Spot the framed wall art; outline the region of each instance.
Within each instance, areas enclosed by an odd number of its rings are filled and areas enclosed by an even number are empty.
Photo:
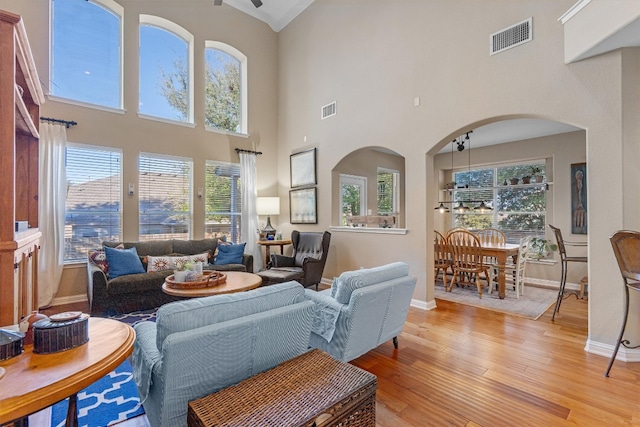
[[[311,188],[307,188],[292,190],[290,190],[290,224],[318,224],[317,213],[317,190],[316,186]]]
[[[316,165],[316,148],[312,149],[290,155],[290,172],[291,188],[315,185],[317,184]]]
[[[587,234],[587,184],[586,163],[571,164],[571,234]]]

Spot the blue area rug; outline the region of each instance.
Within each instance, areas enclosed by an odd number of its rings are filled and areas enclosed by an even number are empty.
[[[78,416],[78,426],[103,427],[135,417],[144,413],[132,375],[132,367],[127,359],[120,366],[110,373],[77,394]],[[68,398],[52,406],[52,427],[64,427],[68,404]]]
[[[78,425],[84,427],[105,427],[144,414],[144,409],[140,404],[140,400],[132,374],[132,367],[129,360],[125,360],[122,364],[113,371],[77,394],[78,418]],[[132,325],[143,321],[155,321],[156,309],[111,316],[109,317]],[[68,398],[52,406],[51,427],[64,427],[68,404]]]

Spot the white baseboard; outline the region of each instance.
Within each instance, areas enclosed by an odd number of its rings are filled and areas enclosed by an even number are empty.
[[[431,310],[436,308],[436,304],[435,300],[429,301],[427,302],[415,299],[412,299],[410,305],[411,306],[419,309],[426,310]]]
[[[611,344],[607,344],[590,340],[587,340],[585,348],[586,352],[610,358],[613,352],[615,346]],[[629,349],[621,345],[615,359],[624,362],[640,362],[640,348],[636,349]]]

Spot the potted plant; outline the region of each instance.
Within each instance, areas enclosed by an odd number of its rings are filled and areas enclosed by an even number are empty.
[[[533,259],[539,260],[547,256],[551,252],[557,251],[557,245],[549,240],[537,237],[532,237],[529,244],[526,256]]]
[[[541,171],[540,167],[536,166],[531,166],[532,175],[536,183],[542,183],[543,179],[542,171]]]
[[[522,183],[525,184],[530,184],[531,176],[527,175],[520,178],[522,179]]]
[[[456,183],[457,182],[454,181],[446,183],[445,189],[447,190],[451,190],[455,189]]]
[[[519,178],[510,178],[510,181],[511,185],[517,185],[519,181]]]
[[[181,283],[188,281],[188,277],[192,271],[192,264],[185,259],[176,260],[174,270],[174,281]]]

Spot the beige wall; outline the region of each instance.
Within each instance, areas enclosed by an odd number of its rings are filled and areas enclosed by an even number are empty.
[[[189,7],[172,0],[117,0],[124,8],[124,110],[122,114],[82,107],[50,100],[42,106],[41,112],[43,116],[77,121],[78,125],[67,130],[68,140],[72,142],[120,148],[123,153],[123,180],[125,192],[123,196],[123,240],[138,240],[138,197],[126,194],[127,183],[137,184],[137,159],[139,151],[191,157],[194,162],[194,188],[204,187],[205,160],[240,162],[235,148],[254,149],[264,153],[257,161],[259,195],[272,196],[278,194],[275,179],[278,168],[277,143],[277,36],[267,25],[228,6],[214,7],[211,0],[189,0]],[[156,15],[175,22],[193,34],[195,39],[195,127],[181,126],[139,118],[137,114],[138,92],[138,25],[140,14]],[[249,137],[232,136],[204,130],[204,44],[205,40],[221,41],[235,47],[248,57],[249,117]],[[48,0],[31,0],[27,2],[0,0],[0,8],[22,14],[41,79],[47,90],[49,56],[48,29]],[[86,272],[84,268],[66,267],[56,299],[62,299],[86,294]],[[202,238],[204,234],[204,202],[193,195],[193,237]]]
[[[624,207],[631,203],[637,207],[638,194],[623,194],[624,182],[638,182],[638,168],[625,167],[624,151],[638,144],[627,136],[638,131],[638,115],[636,74],[637,56],[635,49],[620,50],[568,65],[564,64],[563,29],[557,19],[573,5],[574,0],[526,0],[515,2],[480,2],[472,0],[431,1],[341,0],[317,0],[279,34],[279,156],[282,160],[303,147],[318,146],[319,194],[319,225],[305,229],[321,230],[331,226],[332,210],[330,186],[332,169],[347,154],[364,146],[385,146],[406,159],[406,235],[391,235],[335,233],[325,276],[330,277],[348,269],[400,260],[408,262],[419,281],[414,297],[429,305],[434,304],[431,238],[434,226],[433,209],[438,198],[439,173],[433,165],[433,155],[463,131],[508,118],[533,117],[563,122],[585,129],[589,190],[589,273],[591,285],[589,340],[613,344],[621,320],[619,306],[622,296],[618,271],[607,237],[634,220],[625,216]],[[489,55],[489,34],[533,16],[533,41],[494,56]],[[320,106],[336,100],[338,115],[320,121]],[[288,171],[282,167],[277,173],[281,194],[288,190]],[[560,213],[557,224],[566,230],[570,221]],[[560,188],[561,169],[553,188]],[[414,106],[414,98],[420,97],[420,106]],[[563,203],[555,195],[554,205]],[[628,197],[634,201],[622,203]]]

